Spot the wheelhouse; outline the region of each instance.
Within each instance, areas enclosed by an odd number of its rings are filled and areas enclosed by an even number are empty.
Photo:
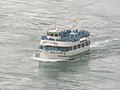
[[[47,32],[47,36],[52,36],[56,37],[60,36],[60,31],[54,30],[55,31],[51,31]]]

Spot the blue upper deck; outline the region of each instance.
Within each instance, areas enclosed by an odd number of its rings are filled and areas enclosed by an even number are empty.
[[[64,29],[66,30],[60,31],[53,31],[47,32],[47,35],[42,36],[41,39],[44,40],[49,40],[58,41],[71,42],[77,41],[81,38],[85,37],[89,37],[90,33],[88,31],[84,30],[76,30],[78,29],[74,30]]]

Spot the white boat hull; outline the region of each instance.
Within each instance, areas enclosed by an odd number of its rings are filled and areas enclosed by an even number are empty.
[[[33,60],[40,61],[57,61],[55,60],[60,61],[70,60],[76,58],[81,54],[90,50],[90,46],[84,46],[86,47],[82,47],[78,49],[72,50],[65,52],[58,51],[54,51],[40,50],[34,53],[34,54],[32,58]]]

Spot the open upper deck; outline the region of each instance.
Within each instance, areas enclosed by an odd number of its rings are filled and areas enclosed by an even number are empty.
[[[74,30],[66,29],[62,31],[57,30],[49,31],[48,30],[47,34],[41,37],[42,40],[48,40],[57,41],[70,42],[78,41],[80,39],[84,37],[89,37],[90,33],[88,31],[84,30],[76,30],[78,29]]]

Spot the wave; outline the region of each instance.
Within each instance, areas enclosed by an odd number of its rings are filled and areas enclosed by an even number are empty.
[[[111,42],[111,41],[120,40],[117,38],[112,38],[114,39],[109,39],[101,41],[96,42],[90,45],[92,46],[89,47],[101,47],[106,45],[104,44]]]

